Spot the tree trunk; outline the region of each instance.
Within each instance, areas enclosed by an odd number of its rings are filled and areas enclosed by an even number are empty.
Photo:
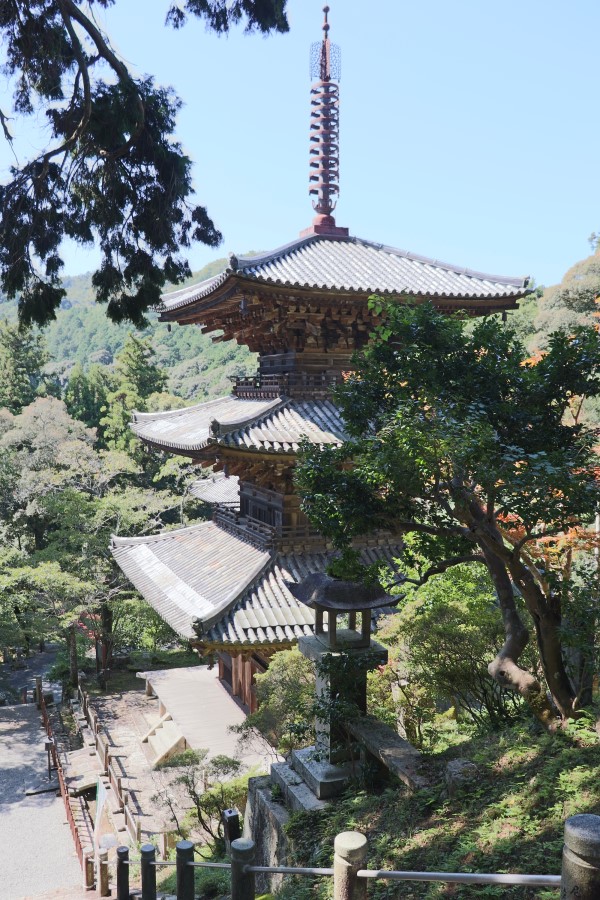
[[[74,623],[67,628],[67,640],[69,655],[69,682],[72,687],[77,687],[78,683],[78,662],[77,651],[76,628]]]
[[[103,602],[100,607],[101,619],[101,659],[102,667],[105,671],[110,667],[112,662],[113,640],[113,616],[112,611],[107,602]]]
[[[563,720],[574,717],[576,694],[566,669],[560,632],[561,620],[560,598],[551,594],[545,595],[541,587],[536,582],[530,570],[519,560],[515,560],[510,567],[512,577],[522,594],[529,612],[534,622],[539,652],[545,679],[554,702]]]
[[[488,666],[489,673],[502,687],[518,692],[525,700],[536,717],[548,728],[554,727],[556,723],[555,713],[539,681],[530,673],[519,667],[518,661],[529,641],[529,633],[521,619],[515,603],[512,583],[507,570],[501,560],[490,551],[486,546],[482,545],[487,567],[495,587],[503,619],[505,632],[505,643],[495,658]]]
[[[540,657],[545,678],[554,701],[563,719],[573,718],[575,711],[575,705],[576,693],[565,667],[560,632],[560,619],[550,613],[542,616],[534,616],[534,620]]]

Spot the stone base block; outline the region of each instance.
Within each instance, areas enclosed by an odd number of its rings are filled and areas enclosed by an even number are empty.
[[[292,768],[308,786],[317,799],[324,800],[337,796],[344,790],[355,772],[355,767],[351,763],[333,764],[316,758],[316,751],[314,747],[311,747],[292,752]]]

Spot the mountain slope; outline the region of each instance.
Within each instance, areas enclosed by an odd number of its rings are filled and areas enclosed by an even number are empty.
[[[255,358],[247,349],[232,342],[214,344],[209,336],[203,335],[197,326],[174,326],[169,334],[166,324],[159,323],[155,313],[150,314],[150,325],[141,332],[130,325],[116,325],[107,318],[104,306],[95,302],[90,274],[63,279],[68,294],[55,320],[44,330],[43,334],[52,359],[51,368],[64,383],[73,364],[78,362],[86,366],[95,362],[110,366],[124,344],[127,334],[132,331],[149,339],[155,350],[157,363],[168,370],[169,380],[168,390],[188,400],[193,399],[200,401],[230,392],[231,387],[230,376],[246,372],[254,372],[256,367]],[[224,269],[227,263],[224,258],[211,263],[192,275],[184,285],[211,277]],[[0,305],[0,316],[16,322],[17,301],[8,301]]]

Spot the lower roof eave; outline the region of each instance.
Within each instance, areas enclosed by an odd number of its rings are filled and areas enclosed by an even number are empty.
[[[196,638],[190,639],[190,646],[196,651],[205,653],[208,652],[225,652],[231,655],[235,655],[253,653],[260,650],[277,652],[283,650],[290,649],[297,643],[297,639],[277,642],[273,642],[265,641],[232,643],[228,642],[212,641],[206,638]]]

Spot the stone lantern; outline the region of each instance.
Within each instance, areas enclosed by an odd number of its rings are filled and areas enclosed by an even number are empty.
[[[288,583],[289,590],[297,599],[315,610],[315,635],[299,637],[298,646],[301,653],[316,664],[316,697],[333,698],[355,704],[362,713],[366,713],[367,671],[387,662],[388,654],[386,648],[371,639],[371,610],[396,604],[397,598],[386,595],[381,587],[337,579],[318,572],[309,576],[299,584]],[[348,740],[343,740],[339,729],[331,719],[318,717],[316,721],[316,746],[292,753],[292,765],[320,800],[332,796],[342,791],[353,771],[353,752]],[[344,653],[357,665],[348,667],[344,676],[335,674],[335,665],[322,665],[331,658],[341,658]],[[338,618],[347,615],[347,626],[341,628]],[[357,628],[357,619],[360,614],[360,629]],[[348,677],[348,668],[354,673]]]

